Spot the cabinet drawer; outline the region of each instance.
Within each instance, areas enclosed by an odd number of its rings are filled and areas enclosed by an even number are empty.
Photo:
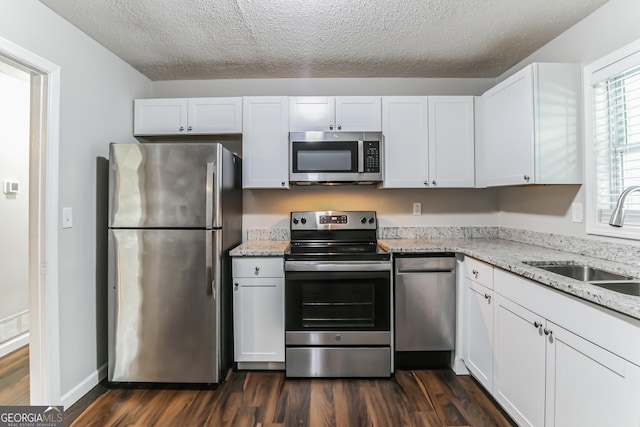
[[[258,277],[275,277],[279,278],[284,277],[284,269],[283,258],[279,257],[248,257],[244,258],[233,258],[233,277],[240,277],[253,278]]]
[[[466,257],[463,264],[464,273],[466,277],[491,289],[493,289],[493,267],[490,265],[472,258]]]

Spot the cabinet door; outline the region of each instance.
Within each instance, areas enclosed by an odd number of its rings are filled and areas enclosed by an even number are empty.
[[[428,185],[428,134],[427,97],[408,97],[383,97],[382,108],[384,143],[384,188],[423,188]]]
[[[527,67],[483,94],[485,125],[485,134],[484,143],[486,175],[486,185],[493,186],[534,183],[534,120],[533,75],[532,67]]]
[[[290,125],[289,130],[292,132],[317,131],[328,131],[335,130],[335,109],[333,97],[290,97]]]
[[[546,427],[575,426],[640,426],[640,368],[596,345],[548,321],[547,329],[551,332],[547,345],[547,404]]]
[[[189,134],[209,134],[232,133],[242,133],[242,98],[238,97],[221,97],[219,98],[192,98],[188,99],[188,125],[187,129]]]
[[[289,187],[288,180],[288,167],[289,163],[288,146],[289,111],[287,97],[243,97],[243,188],[278,188],[285,189]]]
[[[138,99],[134,100],[134,135],[138,136],[155,135],[175,135],[187,133],[187,99],[180,98],[178,99]]]
[[[381,97],[371,96],[353,96],[349,97],[335,97],[335,129],[345,131],[382,131],[381,108]]]
[[[436,187],[474,187],[475,183],[474,130],[474,101],[472,96],[435,96],[428,97],[429,159],[429,177],[430,185]]]
[[[495,295],[493,388],[493,396],[520,426],[543,426],[545,418],[545,352],[544,318],[539,316],[497,293]]]
[[[493,291],[483,286],[465,278],[466,288],[466,321],[465,364],[470,372],[490,393],[493,388],[493,345]]]
[[[236,362],[284,362],[285,358],[284,332],[284,278],[234,278],[234,296],[233,300],[234,312],[234,353]]]

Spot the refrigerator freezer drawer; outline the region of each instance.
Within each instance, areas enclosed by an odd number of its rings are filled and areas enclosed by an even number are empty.
[[[219,309],[220,293],[217,248],[220,244],[221,231],[193,230],[109,230],[109,382],[218,383],[221,379],[219,348],[220,325]]]

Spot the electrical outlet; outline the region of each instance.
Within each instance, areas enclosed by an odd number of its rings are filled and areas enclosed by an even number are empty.
[[[584,222],[583,221],[583,207],[582,203],[576,202],[572,204],[572,221],[578,223]]]
[[[413,215],[416,216],[420,216],[421,214],[422,207],[420,202],[414,202],[413,205]]]

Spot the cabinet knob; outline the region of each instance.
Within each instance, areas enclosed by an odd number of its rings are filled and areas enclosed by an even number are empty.
[[[491,301],[491,295],[487,294],[484,294],[484,296],[488,303],[492,302]]]
[[[429,186],[429,182],[425,180],[424,183],[425,186]]]
[[[437,184],[436,180],[433,180],[432,183],[435,187]]]
[[[530,176],[526,175],[523,176],[525,177],[523,177],[526,182],[529,182],[530,180]]]
[[[551,335],[552,335],[552,330],[546,328],[544,329],[543,330],[544,334],[548,336]]]
[[[535,321],[534,320],[534,324],[533,324],[535,328],[538,328],[542,326],[542,323]]]
[[[184,131],[184,127],[182,125],[179,129],[180,132],[183,132]]]
[[[472,273],[475,279],[476,278],[477,280],[479,272],[478,271],[474,269],[473,271],[472,269]]]
[[[256,266],[255,269],[254,275],[255,273],[255,275],[259,275],[260,269],[261,268]]]
[[[281,181],[281,186],[284,187],[285,187],[286,184],[285,181]]]
[[[234,283],[235,288],[236,292],[239,288],[239,284],[238,283]]]
[[[332,131],[334,127],[331,123],[329,126],[330,131],[331,129]]]
[[[340,130],[342,129],[341,125],[337,125],[337,129]]]
[[[187,130],[190,131],[192,131],[193,127],[192,129],[192,126],[188,126]]]

